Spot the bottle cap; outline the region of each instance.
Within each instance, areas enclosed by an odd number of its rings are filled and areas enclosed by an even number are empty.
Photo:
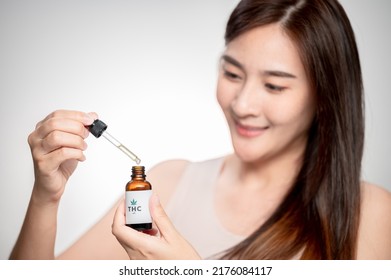
[[[107,125],[102,121],[98,119],[97,119],[89,126],[88,127],[89,131],[97,138],[99,138],[107,128]]]

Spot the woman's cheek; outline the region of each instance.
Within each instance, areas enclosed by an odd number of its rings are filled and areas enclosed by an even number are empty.
[[[235,85],[230,84],[228,81],[220,80],[218,81],[217,90],[217,98],[218,102],[222,108],[223,109],[228,108],[235,97]]]

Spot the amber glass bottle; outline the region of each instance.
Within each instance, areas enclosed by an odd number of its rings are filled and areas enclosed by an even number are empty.
[[[126,201],[126,225],[132,228],[140,231],[147,230],[152,228],[152,220],[150,215],[149,206],[149,200],[152,191],[152,187],[150,183],[146,179],[145,170],[144,166],[133,166],[132,169],[131,181],[126,184],[126,193],[125,197]]]

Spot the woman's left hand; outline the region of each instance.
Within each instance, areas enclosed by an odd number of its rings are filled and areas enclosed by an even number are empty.
[[[152,195],[150,202],[150,210],[153,221],[157,228],[144,233],[133,229],[125,225],[125,212],[124,201],[121,202],[116,211],[112,227],[112,232],[117,239],[126,251],[130,259],[148,259],[152,260],[161,259],[200,259],[200,257],[194,249],[177,231],[167,216],[156,195]]]

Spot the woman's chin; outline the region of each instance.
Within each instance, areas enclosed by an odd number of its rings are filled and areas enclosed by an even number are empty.
[[[262,157],[260,155],[256,155],[253,153],[248,153],[239,151],[235,151],[236,156],[243,162],[248,163],[258,162]]]

